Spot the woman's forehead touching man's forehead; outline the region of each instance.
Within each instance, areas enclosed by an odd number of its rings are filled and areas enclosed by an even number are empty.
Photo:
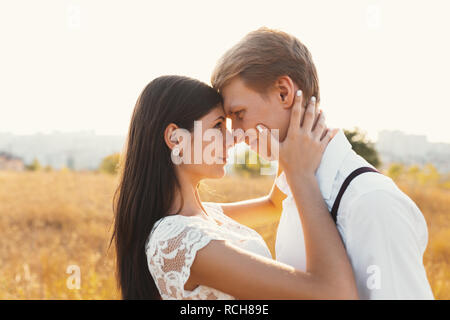
[[[218,105],[217,108],[212,109],[210,112],[205,115],[202,119],[203,120],[214,122],[218,120],[225,120],[226,116],[222,105]]]

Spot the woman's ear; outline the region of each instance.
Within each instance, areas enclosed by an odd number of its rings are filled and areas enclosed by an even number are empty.
[[[164,139],[166,144],[171,150],[179,143],[178,138],[176,135],[176,131],[178,128],[177,124],[171,123],[166,127],[164,134]]]
[[[296,86],[292,80],[289,76],[280,76],[276,81],[276,86],[277,92],[279,96],[279,101],[282,106],[282,107],[287,108],[287,109],[292,107],[293,106],[294,98],[295,91],[297,90]]]

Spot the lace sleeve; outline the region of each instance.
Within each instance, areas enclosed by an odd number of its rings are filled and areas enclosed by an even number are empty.
[[[184,291],[184,286],[190,275],[190,270],[196,255],[197,251],[205,247],[212,239],[224,240],[208,223],[201,218],[181,216],[173,216],[164,218],[153,231],[146,246],[146,253],[148,262],[149,270],[156,284],[163,299],[186,299],[189,294]]]

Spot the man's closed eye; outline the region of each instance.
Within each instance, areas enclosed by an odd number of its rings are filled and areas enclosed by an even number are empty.
[[[245,110],[241,110],[237,111],[232,113],[232,114],[235,118],[235,119],[239,120],[243,120],[243,115],[244,117]]]

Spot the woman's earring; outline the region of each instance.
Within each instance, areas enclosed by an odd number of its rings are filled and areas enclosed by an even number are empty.
[[[180,160],[182,160],[180,156],[180,149],[178,147],[174,147],[171,152],[171,158],[173,163],[177,165],[179,165],[182,161]]]

